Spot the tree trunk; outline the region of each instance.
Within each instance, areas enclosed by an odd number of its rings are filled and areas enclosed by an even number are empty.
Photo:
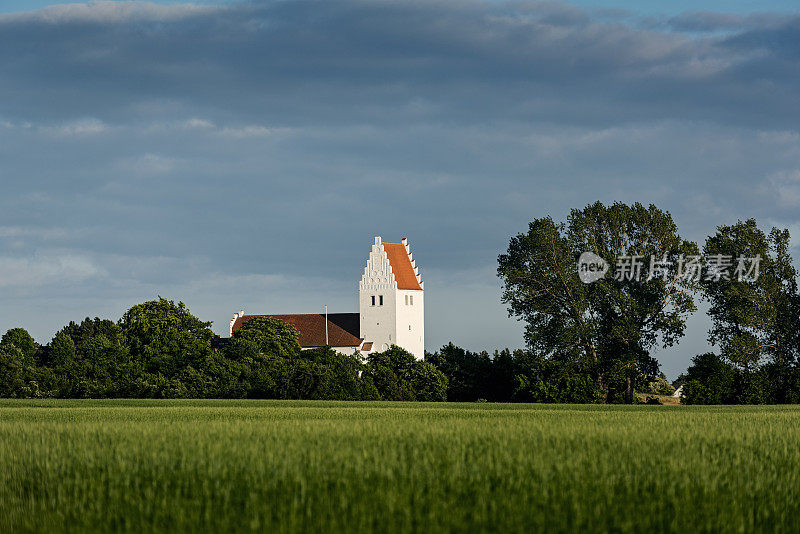
[[[630,376],[628,376],[627,379],[627,383],[625,396],[625,400],[626,404],[633,404],[633,393],[632,380]]]
[[[586,346],[586,351],[591,358],[593,365],[593,374],[599,389],[603,392],[605,389],[603,383],[602,377],[599,369],[598,362],[598,358],[596,350],[594,344],[590,343]],[[605,400],[608,402],[608,399]]]

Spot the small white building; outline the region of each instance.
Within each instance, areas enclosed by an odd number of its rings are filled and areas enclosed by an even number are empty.
[[[276,318],[294,326],[300,334],[300,346],[305,349],[328,345],[340,352],[348,354],[356,353],[365,354],[383,351],[394,345],[404,348],[418,359],[424,358],[424,284],[405,237],[398,243],[383,243],[380,237],[376,237],[368,258],[359,286],[359,313],[268,315],[245,315],[243,311],[235,314],[230,324],[231,335],[246,322],[254,317],[264,316]]]

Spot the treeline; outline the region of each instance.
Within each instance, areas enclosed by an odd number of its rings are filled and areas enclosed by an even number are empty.
[[[426,359],[447,377],[447,401],[460,402],[488,401],[493,402],[579,403],[624,402],[627,380],[623,373],[609,378],[605,388],[600,387],[590,367],[579,361],[562,360],[542,357],[526,350],[496,350],[492,355],[485,351],[473,352],[456,346],[451,343],[432,354],[426,354]],[[672,395],[675,389],[661,373],[657,376],[642,376],[642,380],[636,384],[636,391],[644,395],[642,400],[646,400],[647,396]]]
[[[684,386],[681,392],[683,404],[800,404],[800,368],[796,365],[785,366],[774,362],[768,362],[751,369],[740,368],[714,353],[704,353],[693,358],[692,364],[684,374],[676,381]]]
[[[448,379],[447,401],[469,402],[484,400],[494,402],[596,403],[602,399],[602,393],[589,371],[578,364],[534,357],[530,352],[522,350],[511,351],[507,349],[490,354],[486,352],[471,352],[450,343],[434,354],[427,354],[426,359],[444,374]]]
[[[447,394],[447,379],[437,368],[396,347],[363,358],[340,354],[328,347],[301,351],[295,328],[272,318],[256,318],[238,330],[229,341],[215,337],[208,323],[194,317],[183,304],[161,298],[131,307],[118,322],[97,318],[67,325],[46,345],[38,345],[25,329],[13,328],[0,338],[0,396],[22,398],[233,398],[444,401]]]
[[[459,401],[593,403],[608,399],[610,394],[599,387],[589,368],[574,362],[537,357],[528,351],[471,352],[450,344],[419,361],[398,346],[366,356],[341,354],[327,347],[301,351],[297,332],[292,326],[271,318],[256,318],[244,324],[229,340],[214,336],[209,324],[192,315],[185,305],[161,298],[134,306],[117,322],[98,318],[69,323],[46,345],[37,344],[25,329],[13,328],[0,338],[0,396],[22,398],[233,398],[354,400]],[[621,403],[626,381],[620,378],[610,399]],[[643,384],[645,391],[672,393],[653,389],[653,385]]]

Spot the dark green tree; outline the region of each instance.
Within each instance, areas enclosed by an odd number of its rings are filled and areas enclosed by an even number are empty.
[[[445,375],[441,372],[432,364],[424,361],[416,361],[411,367],[409,371],[408,380],[413,391],[417,401],[437,402],[446,401],[447,397],[448,380]]]
[[[559,403],[598,403],[602,398],[602,393],[590,369],[585,365],[585,361],[579,361],[575,362],[552,358],[546,359],[528,353],[518,355],[516,363],[517,374],[515,376],[516,386],[512,397],[513,401],[530,402]]]
[[[451,343],[442,347],[437,353],[426,355],[426,361],[436,366],[448,379],[447,400],[452,401],[474,401],[481,398],[488,399],[489,395],[490,379],[492,362],[487,353],[473,353]]]
[[[76,347],[72,338],[62,331],[57,334],[53,339],[50,346],[49,359],[53,367],[64,370],[71,369],[75,365],[76,355]]]
[[[411,369],[415,361],[414,355],[394,345],[385,351],[377,353],[372,353],[367,356],[367,371],[382,400],[389,400],[408,401],[415,400],[415,396],[408,378]]]
[[[686,404],[733,404],[738,403],[736,388],[736,369],[717,355],[713,353],[705,353],[694,357],[691,365],[687,370],[682,392],[682,402]]]
[[[753,370],[765,361],[772,362],[777,370],[788,371],[797,361],[800,327],[800,298],[798,294],[797,275],[790,253],[790,238],[788,230],[773,229],[767,234],[758,228],[755,220],[750,219],[728,226],[719,226],[716,233],[707,239],[704,249],[705,256],[728,258],[732,261],[730,267],[719,275],[704,279],[702,285],[704,296],[710,303],[709,315],[712,321],[709,339],[711,343],[720,347],[720,356],[745,371]],[[755,265],[746,259],[759,257],[758,272],[745,272]]]
[[[41,397],[42,393],[39,382],[39,376],[35,364],[37,346],[34,340],[26,330],[21,328],[14,328],[7,331],[0,339],[0,397]]]
[[[659,364],[649,355],[653,348],[671,346],[683,335],[686,319],[696,308],[691,292],[695,284],[689,276],[678,276],[684,259],[699,254],[696,244],[681,238],[670,214],[650,205],[614,203],[608,207],[598,201],[581,210],[572,210],[566,223],[556,223],[549,216],[530,222],[528,232],[512,237],[507,252],[498,257],[498,274],[504,282],[503,302],[508,305],[509,313],[526,323],[525,337],[530,350],[541,357],[572,361],[585,360],[609,401],[619,397],[632,403],[634,386],[657,373]],[[583,252],[590,252],[609,262],[613,272],[617,260],[627,258],[628,269],[617,278],[610,273],[593,283],[583,283],[578,275],[578,260]],[[659,262],[651,266],[650,257]]]
[[[512,401],[516,383],[515,379],[518,369],[518,361],[525,352],[520,349],[516,349],[513,353],[507,348],[500,350],[495,350],[491,361],[491,365],[487,388],[487,395],[486,399],[495,402],[508,402]]]
[[[408,401],[419,400],[441,401],[446,400],[447,390],[447,377],[431,363],[416,360],[412,354],[399,347],[392,345],[388,350],[378,353],[373,353],[367,356],[366,373],[380,396],[384,400],[404,400]]]
[[[253,398],[271,398],[276,399],[287,398],[287,387],[289,373],[290,361],[284,358],[268,355],[259,355],[252,360],[254,364],[251,370],[250,380],[250,385],[248,397]]]
[[[337,400],[365,400],[378,398],[377,392],[365,373],[366,367],[355,354],[342,354],[329,347],[319,347],[319,348],[301,351],[298,361],[313,362],[316,370],[320,375],[321,379],[317,381],[316,391],[308,398],[313,398]]]
[[[211,349],[211,341],[214,335],[210,327],[211,323],[203,321],[192,315],[182,302],[176,304],[172,301],[159,297],[159,299],[136,305],[126,311],[119,323],[126,343],[130,350],[131,357],[142,364],[147,372],[161,374],[165,377],[171,377],[196,359],[204,357]]]
[[[294,358],[300,354],[299,335],[295,327],[277,319],[269,317],[254,317],[242,325],[232,336],[231,343],[235,348],[239,347],[246,352],[252,352],[255,346],[262,353],[287,358]],[[248,344],[253,344],[248,348]]]
[[[85,344],[95,336],[100,335],[104,336],[113,343],[124,344],[124,335],[121,327],[113,321],[108,319],[101,319],[98,317],[91,319],[87,317],[79,323],[72,321],[65,327],[60,332],[67,335],[73,340],[78,354],[82,351]]]
[[[37,348],[37,345],[31,335],[24,328],[12,328],[5,333],[0,340],[0,351],[9,352],[16,352],[21,359],[22,363],[28,365],[33,364]]]
[[[52,372],[52,379],[48,386],[55,396],[62,397],[70,396],[74,383],[82,374],[78,367],[76,348],[72,338],[63,332],[59,332],[52,340],[49,347],[44,350],[43,362]]]
[[[0,350],[0,397],[24,397],[26,388],[25,369],[20,352]]]
[[[132,386],[141,376],[143,364],[136,365],[132,362],[121,327],[110,320],[97,318],[93,319],[86,318],[79,323],[72,322],[57,333],[49,345],[43,348],[40,363],[52,373],[52,392],[59,397],[93,397],[138,396]]]

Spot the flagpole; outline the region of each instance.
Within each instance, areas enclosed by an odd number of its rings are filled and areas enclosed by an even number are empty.
[[[328,334],[328,318],[327,305],[324,306],[325,318],[325,331],[326,347],[329,343]]]

